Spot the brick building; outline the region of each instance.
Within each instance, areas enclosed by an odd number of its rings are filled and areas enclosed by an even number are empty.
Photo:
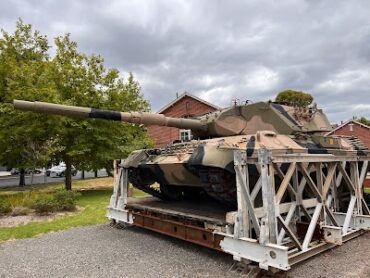
[[[220,108],[197,97],[187,92],[185,92],[179,96],[173,101],[161,109],[158,113],[171,117],[186,118],[198,116],[220,109]],[[153,126],[149,126],[148,131],[149,135],[154,139],[157,147],[162,147],[177,140],[187,140],[191,138],[191,130],[180,129],[169,127]]]
[[[350,120],[340,125],[328,133],[326,134],[329,135],[337,135],[344,136],[355,137],[359,138],[370,150],[370,127],[354,120]]]

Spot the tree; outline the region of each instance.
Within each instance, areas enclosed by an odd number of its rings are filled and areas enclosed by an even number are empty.
[[[365,117],[360,117],[362,118],[358,119],[358,123],[359,122],[368,126],[370,126],[370,120]]]
[[[144,128],[118,122],[109,122],[101,120],[86,120],[14,111],[11,103],[14,98],[29,100],[47,101],[56,103],[122,111],[134,110],[141,111],[149,111],[149,105],[142,95],[139,85],[131,73],[126,81],[121,78],[118,70],[105,68],[103,58],[96,55],[88,56],[78,51],[76,42],[72,41],[69,34],[55,39],[56,49],[56,54],[51,58],[47,55],[49,47],[47,38],[32,30],[32,27],[18,20],[16,31],[11,35],[3,31],[3,38],[0,42],[0,164],[12,167],[33,167],[52,162],[57,163],[63,160],[66,164],[65,188],[70,191],[72,185],[71,176],[72,165],[81,170],[93,170],[111,166],[113,159],[124,157],[135,148],[141,148],[152,144]]]
[[[44,100],[42,101],[52,100],[53,88],[50,77],[50,68],[48,62],[49,58],[48,53],[49,46],[46,37],[40,35],[38,31],[33,31],[31,25],[25,24],[20,19],[17,23],[14,34],[10,34],[2,30],[3,38],[0,39],[0,165],[20,168],[20,186],[25,186],[24,169],[28,167],[33,168],[39,166],[44,166],[49,157],[53,140],[49,135],[53,127],[52,121],[43,115],[39,115],[32,113],[23,113],[13,110],[11,103],[13,99]]]
[[[77,44],[70,39],[70,34],[55,40],[57,48],[56,54],[52,62],[54,81],[58,103],[81,106],[112,110],[125,111],[131,110],[144,111],[149,110],[149,104],[142,97],[139,85],[130,74],[126,83],[119,75],[118,70],[113,69],[107,70],[104,65],[104,61],[102,57],[94,55],[88,56],[78,51]],[[112,160],[118,157],[124,157],[134,148],[140,148],[151,145],[146,132],[142,127],[116,122],[109,122],[95,119],[84,120],[61,117],[58,123],[57,139],[60,150],[55,157],[66,162],[66,189],[71,190],[71,169],[72,165],[81,170],[95,170],[110,167]]]
[[[276,96],[275,101],[276,102],[287,104],[293,106],[306,107],[313,103],[313,97],[311,94],[300,91],[290,90],[285,90],[281,92]]]

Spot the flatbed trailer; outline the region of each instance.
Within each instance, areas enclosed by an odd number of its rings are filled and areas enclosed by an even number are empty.
[[[220,242],[224,237],[215,233],[215,231],[226,232],[227,223],[226,220],[227,210],[220,208],[217,202],[210,200],[203,202],[193,200],[173,202],[159,200],[153,197],[145,197],[143,198],[129,198],[127,208],[133,214],[133,224],[137,226],[191,242],[207,247],[221,251]]]
[[[259,268],[267,270],[289,270],[291,266],[324,251],[342,244],[347,241],[364,233],[370,229],[370,212],[364,199],[362,186],[368,169],[368,160],[357,157],[341,157],[325,154],[321,155],[313,154],[272,155],[268,149],[260,149],[258,155],[258,159],[249,159],[245,151],[235,151],[234,160],[237,184],[237,210],[232,211],[209,199],[165,202],[153,197],[133,198],[127,196],[128,191],[127,170],[120,165],[124,163],[115,163],[115,173],[114,188],[107,214],[108,218],[116,222],[137,226],[207,247],[233,255],[234,260],[248,263],[253,262],[258,264]],[[249,164],[257,167],[260,175],[258,180],[252,184],[248,177]],[[258,195],[263,204],[254,201]]]

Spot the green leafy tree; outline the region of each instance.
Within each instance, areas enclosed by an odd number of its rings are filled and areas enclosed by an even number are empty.
[[[5,165],[11,168],[14,167],[20,168],[20,186],[25,185],[24,173],[24,169],[43,166],[48,162],[54,140],[49,135],[53,128],[53,121],[42,115],[31,113],[22,113],[14,110],[11,104],[13,99],[43,100],[53,100],[53,86],[50,77],[50,72],[48,51],[49,47],[46,37],[40,35],[38,31],[33,31],[30,24],[24,24],[20,19],[17,23],[14,34],[10,34],[2,30],[2,37],[0,40],[0,165]]]
[[[360,117],[362,118],[358,119],[358,123],[359,122],[368,126],[370,126],[370,120],[365,117]]]
[[[79,52],[77,48],[77,43],[72,41],[69,35],[55,39],[57,50],[56,55],[52,61],[54,81],[56,87],[57,101],[63,104],[82,106],[111,110],[126,111],[132,110],[145,111],[149,109],[149,105],[143,98],[138,84],[131,74],[126,82],[119,76],[119,72],[114,69],[107,70],[104,65],[103,58],[95,55],[89,56]],[[61,150],[54,156],[59,160],[63,160],[66,164],[66,189],[71,190],[71,169],[72,165],[81,170],[96,170],[102,168],[111,168],[112,160],[118,157],[124,157],[135,148],[140,148],[151,145],[151,141],[148,137],[145,128],[117,122],[111,122],[95,119],[83,120],[60,117],[58,124],[57,140]]]
[[[290,90],[285,90],[277,94],[275,101],[275,102],[284,103],[289,105],[302,107],[306,107],[312,104],[313,100],[313,96],[311,94],[300,91]]]
[[[72,165],[81,170],[93,170],[103,168],[110,168],[113,159],[124,157],[134,149],[153,145],[152,141],[148,138],[146,130],[142,127],[124,123],[90,119],[85,120],[15,111],[12,107],[11,103],[13,99],[48,101],[56,103],[122,111],[134,110],[139,111],[149,111],[149,104],[142,96],[140,86],[130,73],[126,81],[121,78],[118,70],[105,68],[103,58],[96,55],[88,56],[78,51],[76,42],[72,41],[69,34],[55,39],[56,53],[52,58],[48,56],[49,45],[46,37],[40,35],[38,31],[33,31],[31,25],[25,24],[19,19],[15,33],[11,35],[4,31],[0,43],[0,164],[9,166],[22,168],[40,166],[52,161],[57,163],[63,160],[66,164],[66,171],[65,188],[70,191],[72,185],[71,176]]]

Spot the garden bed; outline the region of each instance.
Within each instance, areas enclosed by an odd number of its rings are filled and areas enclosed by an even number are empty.
[[[0,227],[3,228],[16,227],[20,226],[25,225],[31,222],[38,222],[51,221],[59,217],[67,216],[71,216],[71,215],[83,210],[85,208],[78,207],[76,211],[74,212],[60,212],[50,213],[46,215],[43,215],[37,214],[33,212],[27,215],[23,215],[13,216],[10,215],[0,216]]]

